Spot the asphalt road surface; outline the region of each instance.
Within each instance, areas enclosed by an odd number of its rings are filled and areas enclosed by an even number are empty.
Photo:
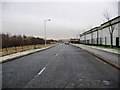
[[[2,76],[2,88],[118,88],[119,81],[118,78],[120,72],[115,68],[108,64],[98,59],[87,52],[83,50],[76,47],[69,45],[61,44],[57,46],[43,51],[39,52],[26,56],[22,57],[12,61],[7,62],[2,65],[2,71],[3,69]]]

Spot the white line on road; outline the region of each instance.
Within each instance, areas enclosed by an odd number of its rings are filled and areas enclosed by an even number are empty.
[[[38,74],[39,75],[45,70],[45,66]]]
[[[107,63],[103,61],[96,57],[95,56],[96,59],[105,64],[107,64]]]
[[[26,84],[24,88],[26,88],[26,86],[28,86],[33,80],[45,70],[45,66],[33,79],[29,82],[28,81],[27,85]]]
[[[62,47],[62,49],[57,52],[59,53],[56,53],[54,57],[49,61],[51,62],[48,62],[40,72],[29,82],[28,82],[26,86],[25,84],[25,88],[38,76],[41,74],[42,74],[42,73],[46,68],[48,65],[49,64],[54,60],[57,55],[58,57],[58,55],[63,49]]]
[[[46,67],[54,60],[63,49],[63,48],[59,50],[58,53],[54,54],[56,55],[44,66]]]

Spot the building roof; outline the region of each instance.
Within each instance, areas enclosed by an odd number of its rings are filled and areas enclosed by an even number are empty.
[[[84,35],[86,35],[92,32],[94,32],[98,30],[100,30],[109,26],[110,26],[110,22],[112,25],[119,23],[120,23],[120,16],[118,16],[104,23],[97,27],[95,27],[89,30],[84,32],[81,34],[80,33],[80,37]]]
[[[114,24],[120,23],[120,16],[118,16],[114,18],[102,24],[101,23],[101,27],[102,29],[110,26],[111,25],[116,25]]]

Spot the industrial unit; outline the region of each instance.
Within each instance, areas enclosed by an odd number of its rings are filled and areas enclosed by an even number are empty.
[[[95,27],[87,31],[82,33],[81,35],[80,33],[80,43],[82,44],[95,45],[99,45],[110,46],[111,44],[111,39],[109,29],[111,24],[114,28],[113,35],[113,46],[118,47],[120,47],[120,16],[118,16],[104,23],[97,27]]]

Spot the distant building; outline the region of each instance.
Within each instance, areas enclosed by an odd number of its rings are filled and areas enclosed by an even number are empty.
[[[108,23],[111,22],[111,24],[115,26],[115,28],[113,32],[113,46],[118,46],[116,47],[120,46],[120,16],[117,17],[109,21],[104,23],[97,27],[91,29],[85,32],[80,34],[80,43],[83,44],[99,45],[104,45],[108,46],[106,45],[110,46],[111,45],[111,41],[110,37],[109,28],[110,24]]]
[[[79,43],[79,39],[75,39],[74,37],[74,39],[72,38],[71,37],[69,42],[72,43]]]

